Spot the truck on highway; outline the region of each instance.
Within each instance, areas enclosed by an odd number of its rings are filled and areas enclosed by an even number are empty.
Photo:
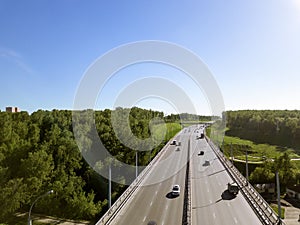
[[[227,187],[228,185],[228,188],[227,189],[230,194],[237,195],[239,191],[239,188],[237,184],[235,183],[228,183]]]

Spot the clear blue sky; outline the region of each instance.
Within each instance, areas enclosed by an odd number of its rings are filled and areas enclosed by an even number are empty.
[[[83,0],[0,0],[0,109],[5,111],[5,106],[17,106],[30,112],[40,109],[72,109],[74,97],[82,76],[92,62],[109,50],[125,43],[144,40],[160,40],[176,43],[189,49],[198,55],[208,66],[216,79],[224,98],[226,110],[247,109],[300,109],[300,0],[253,0],[249,1],[233,0],[187,0],[117,1],[99,0],[95,1]],[[115,77],[108,85],[103,101],[99,100],[98,106],[104,108],[112,105],[109,98],[112,90],[119,91],[123,88]],[[173,110],[157,102],[152,107],[169,113]],[[200,103],[197,109],[200,114],[208,114],[207,108]],[[148,68],[142,73],[157,75],[159,70]],[[170,79],[175,76],[171,70],[165,70],[164,76]],[[151,107],[151,101],[143,105]],[[188,89],[188,81],[183,88]],[[200,102],[205,98],[199,96]]]

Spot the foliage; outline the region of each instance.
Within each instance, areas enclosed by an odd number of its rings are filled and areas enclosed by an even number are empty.
[[[226,133],[226,135],[239,137],[245,139],[251,140],[257,143],[267,143],[275,145],[282,146],[297,148],[300,149],[300,111],[296,110],[290,110],[292,111],[284,110],[242,110],[238,111],[227,111],[226,115],[227,119],[227,126],[229,129]]]
[[[270,205],[272,208],[276,213],[278,216],[278,205],[276,204],[272,204]],[[285,218],[284,214],[285,216],[285,208],[283,207],[281,207],[281,219],[284,219]]]
[[[14,113],[0,112],[0,199],[1,203],[0,210],[0,222],[6,223],[16,211],[27,211],[36,198],[53,189],[55,193],[41,199],[34,205],[33,212],[73,219],[89,219],[101,216],[107,208],[107,180],[96,173],[84,160],[75,141],[72,124],[72,111],[64,110],[54,110],[50,111],[38,110],[30,115],[26,112]],[[129,142],[136,145],[135,140],[147,140],[154,141],[158,139],[163,140],[151,151],[151,155],[146,151],[139,154],[139,165],[146,165],[169,139],[175,135],[182,127],[177,123],[163,123],[165,119],[163,113],[134,107],[130,109],[117,108],[116,110],[109,110],[97,111],[87,110],[82,112],[86,117],[82,120],[88,119],[91,113],[95,122],[97,132],[104,145],[116,158],[125,163],[135,165],[135,151],[119,141],[113,128],[111,114],[117,112],[118,118],[127,118],[123,116],[128,114],[129,122],[129,128],[124,124],[118,124],[121,130],[120,135],[126,136],[129,131],[133,133]],[[95,144],[95,137],[90,136],[92,129],[87,122],[82,124],[78,132],[86,151],[92,151]],[[124,185],[113,183],[113,201],[121,194],[125,187]]]
[[[230,136],[225,136],[223,141],[222,148],[224,152],[225,155],[229,157],[230,153],[231,149],[234,156],[234,158],[245,160],[245,152],[247,149],[248,153],[248,160],[251,161],[261,161],[265,159],[273,159],[280,156],[282,152],[288,152],[290,157],[293,158],[298,158],[300,157],[295,150],[294,150],[290,148],[284,148],[279,146],[266,144],[257,144],[252,141]]]
[[[256,168],[250,176],[250,181],[254,183],[275,183],[275,175],[276,171],[278,171],[281,188],[283,192],[287,186],[294,184],[297,182],[297,173],[294,166],[287,152],[285,152],[278,157],[273,161],[266,161],[262,166],[256,167]]]
[[[182,114],[172,114],[165,116],[165,121],[168,122],[186,123],[189,122],[199,122],[197,123],[201,122],[199,121],[204,122],[213,120],[217,117],[199,115],[184,113],[180,113]]]
[[[226,115],[228,131],[227,129],[223,145],[223,150],[228,157],[230,153],[230,148],[232,148],[234,153],[235,158],[245,159],[245,152],[246,148],[251,157],[248,159],[253,159],[255,158],[259,161],[265,161],[260,167],[258,165],[250,177],[250,182],[257,183],[275,182],[275,172],[279,170],[279,176],[282,189],[280,190],[285,190],[285,187],[300,182],[300,165],[298,161],[291,161],[291,158],[299,158],[300,138],[300,111],[296,110],[289,111],[287,110],[241,110],[239,111],[228,111]]]

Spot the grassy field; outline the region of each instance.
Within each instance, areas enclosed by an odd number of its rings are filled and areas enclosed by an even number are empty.
[[[206,130],[206,135],[214,141],[214,143],[218,143],[227,157],[230,157],[230,152],[232,148],[233,155],[235,159],[245,160],[245,152],[247,148],[248,154],[248,162],[260,162],[266,159],[274,159],[279,156],[284,152],[288,152],[291,159],[296,168],[300,170],[300,160],[294,160],[296,159],[300,159],[300,150],[295,150],[295,149],[272,145],[266,144],[257,144],[249,140],[241,139],[237,137],[228,136],[224,136],[224,140],[222,137],[222,132],[217,133],[217,130],[212,133],[215,135],[211,135],[212,132],[210,126]]]
[[[266,144],[257,144],[252,142],[252,141],[241,139],[237,137],[224,136],[224,140],[222,146],[225,155],[228,156],[230,155],[230,149],[232,149],[234,157],[238,159],[245,160],[245,152],[247,149],[248,155],[248,160],[256,162],[259,161],[266,159],[273,159],[280,156],[283,152],[288,151],[291,158],[294,159],[299,159],[300,157],[300,156],[296,150],[289,148],[283,148],[283,147]]]

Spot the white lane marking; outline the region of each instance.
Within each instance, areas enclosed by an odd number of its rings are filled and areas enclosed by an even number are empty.
[[[237,218],[235,217],[233,218],[235,223],[238,224]]]
[[[151,201],[150,206],[152,206],[153,202],[154,201]]]
[[[216,214],[214,212],[213,215],[214,219],[216,219]]]
[[[144,223],[146,219],[146,215],[143,220]]]
[[[230,203],[228,203],[227,204],[230,208]]]

